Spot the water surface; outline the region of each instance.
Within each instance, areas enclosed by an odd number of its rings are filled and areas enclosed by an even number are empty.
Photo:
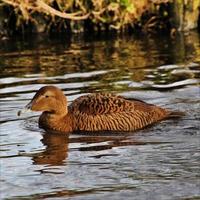
[[[1,199],[106,199],[146,199],[150,200],[187,199],[200,199],[200,147],[200,122],[200,92],[199,88],[200,66],[200,55],[199,36],[196,32],[185,36],[180,35],[173,39],[166,37],[117,37],[83,39],[75,38],[70,40],[64,39],[50,39],[42,37],[35,37],[23,40],[19,39],[1,42],[0,53],[0,118],[0,156],[1,160],[0,183],[0,189]],[[38,89],[46,84],[52,84],[62,89],[70,102],[82,95],[95,92],[111,92],[132,98],[138,98],[170,109],[183,111],[187,114],[181,119],[168,120],[134,133],[121,134],[86,135],[82,134],[63,135],[49,134],[38,128],[37,122],[39,113],[32,113],[17,117],[17,111],[29,102]]]

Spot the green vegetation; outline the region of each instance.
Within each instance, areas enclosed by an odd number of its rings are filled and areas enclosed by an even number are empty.
[[[176,23],[181,23],[182,18],[180,18],[184,3],[188,4],[189,9],[195,16],[195,20],[190,19],[190,22],[195,21],[193,24],[197,23],[198,15],[198,8],[200,4],[200,0],[191,0],[187,2],[182,0],[124,0],[3,0],[0,4],[0,27],[4,34],[11,35],[16,32],[20,33],[27,32],[70,32],[70,33],[74,32],[95,31],[97,32],[114,30],[120,32],[135,30],[141,30],[145,32],[149,32],[161,30],[171,30],[176,27]],[[171,16],[176,16],[177,20],[171,20]],[[179,12],[177,17],[177,8]],[[174,25],[172,21],[176,22]],[[189,16],[190,12],[187,13]],[[195,15],[194,10],[196,10]]]

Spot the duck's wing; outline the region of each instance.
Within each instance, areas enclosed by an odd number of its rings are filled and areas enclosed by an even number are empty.
[[[137,130],[164,118],[168,115],[168,111],[159,107],[154,105],[148,104],[139,100],[133,99],[135,100],[128,100],[120,96],[116,96],[111,94],[92,94],[80,97],[73,102],[68,108],[71,115],[74,119],[74,124],[75,130],[92,131],[112,130],[113,131],[130,131]]]
[[[74,113],[82,113],[90,115],[113,114],[111,113],[114,113],[125,112],[137,110],[141,112],[150,112],[151,109],[152,111],[152,105],[146,103],[142,101],[136,99],[132,100],[125,99],[124,97],[111,94],[103,94],[99,93],[97,94],[92,94],[83,96],[78,98],[69,106],[69,110]]]

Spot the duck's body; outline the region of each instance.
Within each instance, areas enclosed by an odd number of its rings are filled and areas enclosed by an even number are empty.
[[[36,94],[33,99],[26,107],[34,111],[44,111],[39,119],[39,126],[47,130],[52,130],[62,132],[89,131],[134,131],[161,120],[169,117],[172,113],[172,112],[154,105],[148,104],[139,100],[129,100],[124,98],[120,96],[116,96],[111,94],[103,94],[99,93],[86,95],[80,97],[75,100],[67,107],[67,100],[65,96],[62,91],[57,88],[53,86],[45,86],[39,90]]]

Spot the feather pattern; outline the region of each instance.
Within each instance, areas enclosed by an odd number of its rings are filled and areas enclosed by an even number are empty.
[[[131,100],[125,98],[121,96],[117,96],[112,94],[104,94],[100,93],[85,95],[80,97],[75,100],[67,107],[67,100],[65,96],[61,90],[56,87],[52,86],[45,86],[38,91],[32,100],[27,106],[29,106],[31,110],[39,111],[43,111],[43,112],[39,119],[39,126],[47,130],[53,130],[62,132],[85,131],[134,131],[161,120],[169,117],[174,113],[168,110],[155,105],[149,104],[139,100],[135,99]],[[178,112],[176,112],[176,117]]]
[[[70,113],[74,116],[74,120],[76,121],[76,129],[83,131],[83,130],[90,131],[110,130],[117,131],[133,131],[142,128],[146,126],[162,119],[166,117],[170,112],[154,105],[148,104],[138,100],[128,100],[120,96],[116,96],[112,94],[103,94],[99,93],[97,94],[92,94],[80,97],[77,99],[69,106],[68,111]]]

